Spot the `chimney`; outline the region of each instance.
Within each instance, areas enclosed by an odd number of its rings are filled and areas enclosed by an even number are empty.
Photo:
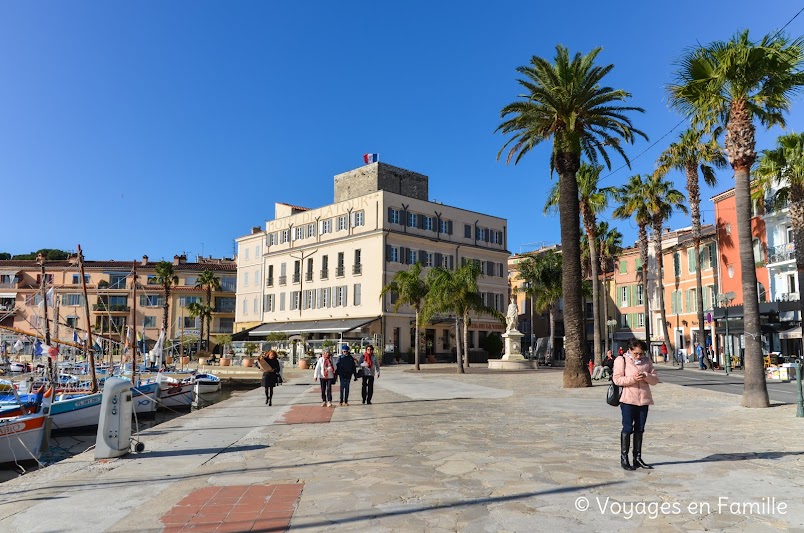
[[[148,258],[149,259],[147,255],[143,255],[141,264],[142,266],[146,266],[148,262]]]
[[[67,260],[70,265],[77,265],[78,263],[78,255],[77,253],[75,254],[70,254]]]
[[[252,227],[252,229],[251,234],[253,235],[261,233],[262,231],[261,227]]]
[[[180,264],[180,256],[178,255],[174,255],[173,261],[173,265],[175,266]]]

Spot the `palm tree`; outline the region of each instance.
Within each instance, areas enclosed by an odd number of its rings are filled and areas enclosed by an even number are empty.
[[[467,260],[465,264],[453,271],[439,267],[435,267],[428,273],[427,282],[429,289],[428,295],[424,306],[422,322],[426,321],[436,313],[456,313],[456,335],[458,372],[463,374],[469,365],[468,340],[468,331],[471,314],[482,315],[490,315],[500,320],[504,320],[502,313],[485,305],[479,291],[478,278],[483,276],[479,262],[475,260]],[[460,341],[461,335],[458,325],[462,321],[463,357],[463,363],[461,359]]]
[[[606,286],[608,265],[612,262],[614,258],[618,257],[622,250],[622,233],[615,228],[609,228],[609,223],[604,221],[598,224],[596,233],[598,242],[600,243],[600,265],[603,276],[604,283],[603,304],[603,315],[608,321],[608,302],[609,292]],[[605,335],[605,351],[609,351],[608,335]]]
[[[798,278],[797,283],[800,291],[804,266],[804,134],[796,134],[781,135],[777,140],[775,149],[763,151],[754,172],[759,192],[771,193],[770,204],[775,208],[780,208],[789,204],[791,221],[793,230],[794,250]],[[800,299],[802,317],[804,315],[804,299]],[[790,293],[794,291],[788,287]]]
[[[412,307],[415,313],[415,340],[414,353],[415,369],[420,371],[419,340],[420,314],[422,303],[427,294],[427,286],[421,276],[422,268],[421,263],[417,262],[408,269],[397,272],[390,283],[382,288],[380,295],[380,299],[390,292],[396,293],[399,296],[394,304],[394,311],[397,312],[402,305],[408,305]]]
[[[211,306],[200,302],[192,302],[187,307],[190,316],[196,318],[200,318],[201,322],[201,330],[198,341],[199,351],[201,351],[201,343],[204,331],[204,321],[208,323],[211,318],[212,310]]]
[[[632,143],[636,135],[648,138],[633,126],[627,114],[634,111],[643,112],[642,108],[619,105],[631,96],[628,92],[601,85],[603,78],[613,69],[613,65],[596,66],[594,62],[601,49],[597,48],[585,55],[578,53],[571,58],[567,48],[557,45],[554,63],[533,55],[530,65],[516,69],[524,77],[518,81],[526,91],[519,100],[506,106],[501,111],[502,124],[496,129],[504,134],[513,134],[497,155],[498,159],[508,149],[506,161],[516,163],[536,145],[552,139],[553,147],[549,166],[559,174],[560,200],[559,207],[562,249],[565,259],[562,280],[565,331],[567,340],[564,387],[591,387],[591,379],[584,361],[582,341],[584,326],[581,292],[579,211],[577,174],[582,154],[594,165],[600,156],[610,169],[609,149],[615,151],[628,163],[628,159],[621,146],[622,141]]]
[[[594,345],[593,354],[595,365],[600,366],[602,362],[599,308],[600,297],[599,292],[598,268],[597,225],[596,216],[607,208],[609,197],[613,194],[613,188],[599,188],[599,182],[600,174],[603,169],[601,165],[590,165],[586,163],[582,163],[576,175],[579,197],[579,207],[582,221],[587,238],[592,284],[593,322],[594,331],[593,335]],[[549,212],[558,208],[560,200],[560,189],[557,182],[549,192],[544,211]]]
[[[527,257],[518,264],[519,275],[526,283],[526,287],[521,290],[531,297],[531,327],[533,327],[533,316],[534,310],[540,313],[548,312],[549,316],[549,338],[548,349],[553,353],[555,334],[555,310],[562,296],[561,274],[562,270],[562,255],[551,249],[534,257]]]
[[[164,291],[163,314],[163,321],[162,326],[166,333],[168,332],[169,311],[170,297],[172,287],[178,285],[179,280],[174,271],[173,264],[166,261],[160,261],[155,267],[155,280],[157,284],[162,285]]]
[[[700,192],[698,170],[699,166],[705,182],[708,186],[716,186],[716,180],[714,168],[726,168],[726,161],[716,141],[717,132],[708,139],[704,139],[704,134],[700,129],[690,128],[682,133],[677,141],[669,146],[659,157],[657,172],[663,175],[672,169],[684,171],[687,178],[687,191],[691,213],[696,266],[696,293],[699,334],[701,346],[706,346],[706,328],[705,330],[700,247],[701,239]]]
[[[216,276],[214,272],[209,270],[204,270],[198,277],[196,281],[195,288],[200,288],[206,291],[206,304],[212,311],[214,308],[211,303],[212,291],[217,291],[221,289],[220,279]],[[210,345],[209,341],[211,329],[211,312],[207,317],[206,340],[206,349],[210,350]],[[202,323],[202,331],[203,329],[203,321]]]
[[[687,209],[684,204],[685,200],[684,194],[673,188],[671,183],[667,181],[658,173],[654,173],[647,180],[644,191],[645,195],[643,200],[651,216],[654,241],[654,251],[657,269],[657,287],[663,334],[664,338],[668,343],[673,354],[673,345],[668,335],[664,294],[662,236],[664,223],[672,216],[674,209],[687,213]]]
[[[784,113],[789,110],[792,96],[804,85],[804,41],[800,38],[791,41],[779,32],[765,37],[758,43],[749,40],[749,32],[745,30],[726,42],[715,42],[689,50],[680,60],[675,83],[669,87],[672,105],[686,114],[691,115],[696,123],[711,127],[717,124],[724,126],[726,131],[724,143],[729,162],[734,171],[737,220],[744,307],[745,357],[746,364],[742,405],[746,407],[769,407],[769,401],[763,366],[756,271],[752,248],[750,170],[756,159],[754,122],[757,118],[766,129],[776,125],[785,126]]]
[[[651,340],[650,303],[648,277],[648,239],[647,228],[651,223],[651,215],[645,202],[646,194],[646,181],[638,174],[630,177],[626,184],[617,189],[615,196],[620,205],[613,212],[614,218],[627,219],[634,217],[638,228],[638,239],[640,251],[641,272],[636,275],[643,287],[643,299],[646,342],[650,346]]]

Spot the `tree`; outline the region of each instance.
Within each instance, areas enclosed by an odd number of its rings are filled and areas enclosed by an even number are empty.
[[[11,255],[11,254],[6,252],[2,252],[1,254],[0,252],[0,260],[10,260],[12,256]]]
[[[634,217],[638,228],[638,239],[640,251],[640,267],[641,271],[636,274],[643,287],[643,299],[646,342],[650,347],[651,337],[650,331],[651,327],[649,298],[648,269],[648,241],[647,228],[651,223],[651,215],[645,202],[646,194],[646,181],[638,174],[630,177],[628,182],[616,190],[615,199],[620,204],[613,212],[614,218],[627,219]]]
[[[658,173],[653,173],[646,182],[644,191],[645,195],[644,201],[651,216],[654,241],[654,249],[657,271],[657,288],[663,333],[663,337],[670,346],[672,354],[673,345],[668,334],[664,294],[662,236],[664,224],[672,215],[675,208],[687,214],[687,209],[684,204],[685,200],[684,194],[673,188],[671,183],[667,181]]]
[[[613,194],[613,188],[599,188],[599,179],[603,166],[582,163],[576,175],[578,187],[580,213],[588,243],[592,288],[593,315],[593,356],[596,366],[602,365],[600,326],[598,251],[596,231],[597,225],[596,216],[607,208],[609,197]],[[560,188],[558,182],[551,189],[543,211],[548,212],[557,208],[560,201]]]
[[[169,312],[170,298],[172,287],[178,285],[178,276],[175,274],[172,263],[165,261],[160,261],[155,267],[155,282],[163,287],[164,292],[163,311],[163,320],[162,327],[168,333]]]
[[[211,312],[214,308],[211,301],[212,291],[217,291],[221,289],[220,279],[211,270],[204,270],[199,276],[196,281],[195,288],[200,288],[204,290],[206,295],[206,305],[210,308],[210,312],[207,316],[207,324],[206,333],[207,349],[209,349],[209,341],[211,330]],[[203,321],[202,323],[202,337],[203,335]]]
[[[745,334],[745,375],[742,405],[746,407],[768,407],[769,403],[762,356],[757,281],[752,243],[750,170],[756,159],[754,121],[758,119],[763,127],[785,126],[784,114],[789,111],[792,96],[804,85],[804,41],[800,38],[791,41],[780,32],[763,37],[759,43],[750,40],[749,31],[745,30],[725,42],[720,41],[692,48],[679,61],[675,81],[669,88],[671,103],[675,108],[692,117],[694,123],[710,129],[719,124],[726,129],[724,144],[729,162],[734,171],[736,208],[744,309],[743,325]]]
[[[421,276],[422,271],[422,267],[421,263],[417,262],[408,269],[397,272],[390,283],[382,288],[380,295],[381,300],[389,293],[394,293],[399,296],[394,304],[394,311],[397,312],[402,305],[408,305],[413,308],[415,315],[415,326],[414,361],[416,370],[420,370],[419,343],[419,330],[420,324],[422,303],[427,294],[428,288]]]
[[[770,195],[769,204],[772,209],[779,209],[789,204],[791,221],[793,230],[794,250],[797,272],[797,286],[800,291],[804,269],[804,134],[781,135],[776,142],[776,148],[763,151],[754,172],[758,194],[766,193]],[[800,299],[801,311],[804,317],[804,299]]]
[[[607,288],[607,275],[608,265],[612,263],[614,259],[619,256],[622,250],[622,235],[620,231],[615,228],[609,228],[609,224],[605,221],[598,224],[596,233],[598,242],[600,243],[600,265],[603,276],[604,283],[603,306],[603,315],[608,321],[608,298],[609,292]],[[608,335],[606,335],[605,346],[605,352],[610,349],[608,342]],[[643,299],[645,299],[645,293],[643,293]]]
[[[659,157],[657,172],[663,175],[672,169],[683,171],[686,175],[687,180],[686,184],[692,221],[694,247],[696,266],[696,290],[697,310],[699,329],[699,341],[702,346],[706,346],[706,332],[704,318],[704,313],[700,247],[701,239],[700,191],[698,170],[699,166],[705,182],[708,186],[715,186],[717,181],[713,167],[720,168],[726,168],[726,162],[716,141],[717,133],[705,139],[703,131],[692,127],[682,133],[677,141],[669,146]]]
[[[209,305],[199,302],[192,302],[187,307],[190,316],[196,318],[200,318],[201,322],[201,334],[198,339],[199,347],[199,352],[201,349],[201,342],[203,338],[204,328],[204,322],[211,320],[212,309]]]
[[[564,318],[566,338],[564,380],[564,387],[579,387],[592,386],[587,366],[583,364],[584,357],[582,343],[584,324],[581,293],[579,211],[577,173],[580,168],[582,153],[591,164],[597,164],[599,156],[609,168],[611,164],[607,150],[611,149],[629,162],[620,142],[633,143],[635,136],[647,137],[633,126],[627,115],[631,112],[643,112],[642,108],[619,105],[631,96],[626,91],[600,85],[606,75],[613,69],[613,65],[595,66],[595,60],[601,49],[597,48],[585,55],[578,53],[571,58],[568,49],[558,45],[553,63],[537,56],[532,57],[530,65],[516,69],[524,77],[518,81],[525,91],[519,100],[504,107],[501,111],[502,124],[496,130],[504,134],[513,134],[496,156],[508,150],[506,161],[517,163],[534,147],[543,142],[553,140],[550,170],[558,172],[560,193],[559,207],[562,250],[565,267],[562,273],[562,289],[564,301]]]
[[[563,259],[561,253],[551,250],[532,257],[528,257],[519,262],[518,267],[520,277],[527,282],[524,292],[532,298],[532,321],[534,309],[541,313],[545,312],[549,313],[549,338],[548,349],[554,354],[555,326],[555,317],[554,312],[562,296],[562,285],[561,274],[563,266]]]
[[[19,260],[36,260],[38,255],[41,254],[46,260],[51,261],[67,260],[71,254],[68,252],[56,249],[40,249],[40,250],[26,254],[19,254],[15,255],[10,259]]]
[[[465,264],[453,271],[439,267],[433,268],[427,275],[428,294],[423,307],[423,322],[428,321],[435,313],[454,313],[456,317],[456,336],[458,373],[464,373],[469,364],[468,341],[468,330],[471,314],[482,315],[490,315],[500,320],[504,320],[502,313],[484,304],[478,285],[478,278],[483,276],[479,262],[475,260],[467,260]],[[460,325],[461,321],[463,325],[463,362],[461,357],[460,340]]]

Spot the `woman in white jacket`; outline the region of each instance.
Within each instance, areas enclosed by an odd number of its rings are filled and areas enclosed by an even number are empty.
[[[331,356],[331,351],[326,347],[323,351],[322,356],[317,362],[314,372],[314,379],[318,380],[321,388],[322,406],[332,407],[332,383],[335,377],[335,368]]]

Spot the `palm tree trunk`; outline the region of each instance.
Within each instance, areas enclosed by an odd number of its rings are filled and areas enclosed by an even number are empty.
[[[595,225],[592,219],[592,226],[586,227],[590,252],[592,287],[593,321],[593,359],[596,366],[602,366],[602,361],[600,331],[600,308],[599,303],[600,299],[599,282],[599,269],[596,238],[594,234],[595,230]]]
[[[657,270],[657,284],[659,299],[659,305],[661,316],[661,322],[664,338],[668,345],[670,354],[674,354],[674,344],[670,339],[668,332],[664,293],[663,274],[662,232],[663,230],[662,220],[654,221],[653,229],[655,246],[654,250],[656,258]]]
[[[549,320],[550,340],[548,348],[550,352],[551,365],[555,366],[555,348],[554,350],[555,342],[555,321],[554,306],[549,306]]]
[[[608,352],[609,348],[608,321],[608,295],[609,293],[606,287],[607,283],[606,272],[606,268],[604,262],[601,263],[603,278],[603,287],[604,289],[602,294],[603,308],[603,316],[605,319],[604,351],[604,352]]]
[[[580,156],[569,152],[556,152],[554,156],[555,165],[560,177],[559,186],[560,190],[559,207],[563,261],[562,278],[562,289],[564,304],[565,346],[565,366],[563,374],[563,387],[574,388],[591,386],[591,378],[588,368],[584,363],[583,339],[584,335],[584,316],[581,293],[581,271],[578,190],[576,174],[580,166]]]
[[[468,330],[469,317],[468,313],[464,313],[463,322],[463,331],[464,353],[464,367],[469,369],[469,355]]]
[[[646,226],[645,224],[639,224],[638,233],[639,237],[640,255],[642,266],[641,280],[643,287],[643,295],[644,317],[646,342],[650,350],[651,337],[650,333],[651,327],[650,304],[649,303],[650,299],[648,289],[648,240]]]
[[[455,330],[456,336],[455,335],[456,344],[456,352],[457,370],[459,374],[465,373],[463,366],[462,359],[461,342],[461,338],[460,317],[456,313],[455,322]]]
[[[415,370],[420,370],[420,364],[419,341],[419,312],[418,307],[414,307],[415,315],[415,339],[414,356],[414,360]]]
[[[797,272],[797,291],[792,291],[788,286],[788,292],[799,292],[801,295],[802,287],[801,283],[804,279],[804,189],[801,184],[796,184],[790,183],[791,191],[790,214],[793,230],[794,246],[794,250]],[[800,305],[800,316],[804,317],[804,298],[799,297]]]
[[[536,341],[534,325],[535,320],[534,301],[534,296],[531,291],[530,298],[530,337],[531,355],[535,357],[536,353]]]
[[[701,258],[700,250],[701,240],[700,199],[699,181],[697,167],[697,161],[691,161],[686,165],[687,183],[687,188],[693,228],[693,236],[696,265],[696,290],[697,316],[699,328],[699,336],[698,341],[704,350],[706,349],[706,330],[704,318],[704,311],[702,285]]]
[[[167,336],[168,331],[169,311],[170,287],[164,286],[165,295],[163,305],[163,323],[162,325],[165,330]]]

